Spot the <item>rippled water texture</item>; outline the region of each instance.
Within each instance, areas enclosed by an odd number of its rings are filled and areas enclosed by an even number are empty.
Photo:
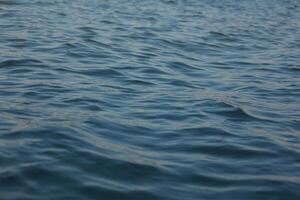
[[[5,200],[94,200],[98,199],[113,200],[197,200],[201,199],[228,200],[238,199],[273,200],[300,200],[300,0],[224,0],[220,1],[206,0],[41,0],[0,0],[0,199]]]

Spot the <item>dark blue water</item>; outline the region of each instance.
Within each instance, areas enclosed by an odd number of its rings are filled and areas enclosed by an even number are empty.
[[[224,0],[220,1],[206,0],[108,0],[0,0],[0,200],[7,200],[99,200],[188,200],[211,199],[217,200],[248,199],[262,200],[271,199],[300,200],[300,0]]]

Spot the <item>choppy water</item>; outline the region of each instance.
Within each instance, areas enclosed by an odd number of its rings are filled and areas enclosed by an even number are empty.
[[[218,199],[271,199],[300,200],[300,0],[219,1],[201,0],[109,0],[0,0],[0,200],[36,200],[53,199],[57,200],[114,199],[146,200],[151,199],[179,200]]]

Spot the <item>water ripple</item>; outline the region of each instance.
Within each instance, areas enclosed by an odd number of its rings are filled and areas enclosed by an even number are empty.
[[[0,0],[0,197],[5,200],[44,199],[170,199],[174,200],[195,199],[299,199],[300,178],[300,109],[299,64],[300,6],[297,0],[236,1],[180,0],[145,1],[141,0],[81,1]]]

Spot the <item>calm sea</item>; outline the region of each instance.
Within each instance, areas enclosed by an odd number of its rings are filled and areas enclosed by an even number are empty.
[[[208,200],[300,200],[300,0],[94,0],[0,0],[0,200]]]

